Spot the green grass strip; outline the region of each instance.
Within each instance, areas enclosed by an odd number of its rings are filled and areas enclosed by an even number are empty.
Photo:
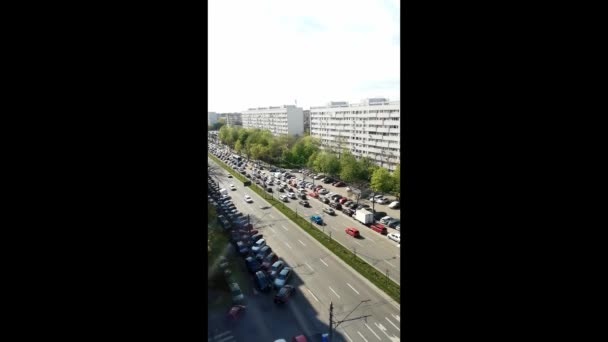
[[[284,214],[309,234],[367,279],[400,304],[400,285],[389,279],[382,273],[365,261],[358,257],[351,251],[346,248],[326,235],[314,226],[311,221],[300,216],[286,206],[280,201],[272,197],[265,191],[256,184],[252,182],[251,189]],[[243,182],[249,180],[239,174],[213,155],[209,153],[210,157],[239,180]]]

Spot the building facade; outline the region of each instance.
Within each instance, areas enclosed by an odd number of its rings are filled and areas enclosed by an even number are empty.
[[[310,110],[303,110],[304,124],[304,132],[306,132],[310,133]]]
[[[337,154],[346,149],[352,152],[356,158],[367,157],[373,160],[379,165],[393,171],[400,162],[400,101],[392,101],[382,98],[364,99],[360,104],[350,104],[346,102],[331,102],[322,107],[310,107],[310,119],[311,135],[320,139],[322,148],[335,151]]]
[[[224,119],[226,125],[229,126],[241,126],[242,124],[242,114],[240,113],[222,113],[218,115],[218,119]]]
[[[293,105],[285,105],[280,107],[268,107],[252,108],[242,112],[242,124],[243,128],[255,128],[270,130],[274,136],[283,134],[290,135],[303,135],[304,129],[304,118],[302,109]]]

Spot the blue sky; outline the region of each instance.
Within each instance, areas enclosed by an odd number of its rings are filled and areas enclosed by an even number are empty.
[[[297,102],[300,107],[320,106],[330,101],[342,101],[357,102],[366,97],[387,97],[393,100],[399,100],[400,50],[399,0],[309,0],[305,1],[285,0],[210,0],[208,5],[209,21],[208,71],[209,111],[218,112],[239,112],[251,107],[276,106]]]

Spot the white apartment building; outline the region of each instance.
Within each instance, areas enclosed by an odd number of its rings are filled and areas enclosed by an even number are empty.
[[[243,128],[257,128],[270,130],[275,136],[283,134],[292,135],[303,135],[304,129],[304,117],[302,108],[297,107],[293,105],[283,105],[285,106],[277,107],[251,108],[246,111],[243,111],[241,116]]]
[[[373,160],[379,165],[393,171],[400,162],[400,101],[392,101],[382,98],[364,99],[360,104],[350,104],[346,102],[331,102],[322,107],[310,107],[310,123],[311,135],[321,139],[322,148],[333,150],[338,153],[345,149],[351,151],[357,158],[368,157]]]

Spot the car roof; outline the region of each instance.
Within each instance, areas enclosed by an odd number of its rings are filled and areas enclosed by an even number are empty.
[[[281,274],[285,274],[291,271],[291,268],[289,267],[284,267],[280,273]]]

